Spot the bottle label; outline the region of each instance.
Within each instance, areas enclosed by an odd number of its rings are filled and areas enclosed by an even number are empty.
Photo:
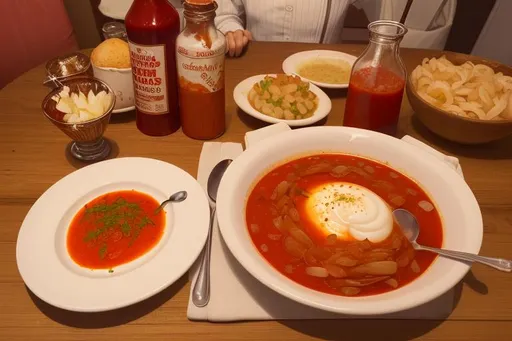
[[[223,44],[220,48],[213,50],[203,49],[199,50],[189,49],[183,46],[177,46],[177,68],[180,88],[206,93],[219,91],[224,88],[224,70],[225,48]]]
[[[137,109],[145,113],[154,115],[165,114],[169,112],[169,107],[167,91],[167,71],[165,51],[165,45],[144,45],[136,44],[130,41],[129,45],[134,87],[135,103]]]

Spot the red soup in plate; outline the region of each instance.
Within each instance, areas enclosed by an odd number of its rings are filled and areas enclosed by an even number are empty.
[[[154,198],[146,194],[133,190],[126,190],[108,193],[95,198],[80,209],[71,222],[67,235],[67,250],[74,262],[83,267],[94,269],[109,269],[127,263],[140,257],[153,248],[160,240],[163,234],[165,226],[165,213],[161,211],[155,214],[159,204]]]
[[[312,289],[326,293],[345,296],[364,296],[384,293],[399,288],[419,277],[432,263],[437,256],[431,253],[415,251],[392,218],[392,210],[400,207],[408,210],[416,216],[421,228],[418,243],[441,248],[443,239],[441,218],[430,198],[412,179],[385,165],[368,159],[342,154],[320,154],[296,159],[271,170],[256,183],[249,195],[246,207],[246,221],[253,243],[263,257],[278,271],[295,282]]]

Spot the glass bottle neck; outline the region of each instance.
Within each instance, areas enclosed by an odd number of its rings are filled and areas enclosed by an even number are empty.
[[[400,40],[393,40],[383,39],[379,37],[370,37],[369,44],[369,49],[371,49],[379,51],[393,51],[393,53],[397,53],[399,52]]]
[[[201,24],[205,24],[209,23],[213,24],[216,14],[217,4],[214,2],[210,4],[206,5],[195,5],[184,2],[184,17],[187,25]]]
[[[381,20],[370,23],[368,27],[370,34],[369,39],[371,43],[383,46],[390,46],[397,49],[402,39],[407,32],[407,28],[403,24],[396,22],[388,20]]]

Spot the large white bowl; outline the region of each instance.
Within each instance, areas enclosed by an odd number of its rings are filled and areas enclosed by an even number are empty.
[[[466,264],[440,257],[421,276],[406,286],[384,294],[362,297],[346,297],[327,294],[312,290],[294,282],[280,273],[267,263],[254,246],[247,230],[245,216],[245,203],[250,190],[254,183],[273,166],[302,155],[324,153],[345,153],[357,155],[383,162],[388,162],[390,166],[417,181],[430,196],[441,215],[443,223],[443,248],[475,253],[479,253],[482,241],[483,227],[481,213],[475,197],[465,182],[456,172],[441,161],[427,153],[421,152],[417,148],[402,141],[379,133],[347,127],[313,127],[283,133],[267,139],[245,151],[230,165],[220,185],[217,204],[219,226],[223,237],[231,252],[247,271],[264,284],[275,291],[297,302],[327,311],[347,314],[366,315],[385,314],[412,308],[434,299],[454,287],[465,275],[470,267]]]

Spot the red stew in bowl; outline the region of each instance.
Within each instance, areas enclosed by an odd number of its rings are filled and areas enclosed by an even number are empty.
[[[351,155],[337,154],[322,154],[297,159],[272,169],[257,182],[248,197],[246,208],[246,220],[249,233],[255,246],[263,257],[278,271],[295,282],[312,289],[330,294],[348,296],[364,296],[384,293],[399,288],[419,277],[432,263],[437,255],[421,251],[415,251],[392,218],[391,211],[400,207],[408,210],[416,216],[421,228],[418,243],[441,248],[443,239],[441,218],[430,198],[413,180],[384,164]]]
[[[83,267],[94,269],[109,269],[129,262],[142,256],[154,247],[160,240],[163,234],[165,226],[165,216],[163,211],[155,212],[159,205],[157,201],[149,195],[133,190],[125,190],[104,194],[87,203],[75,216],[72,221],[67,234],[67,250],[74,262]]]

